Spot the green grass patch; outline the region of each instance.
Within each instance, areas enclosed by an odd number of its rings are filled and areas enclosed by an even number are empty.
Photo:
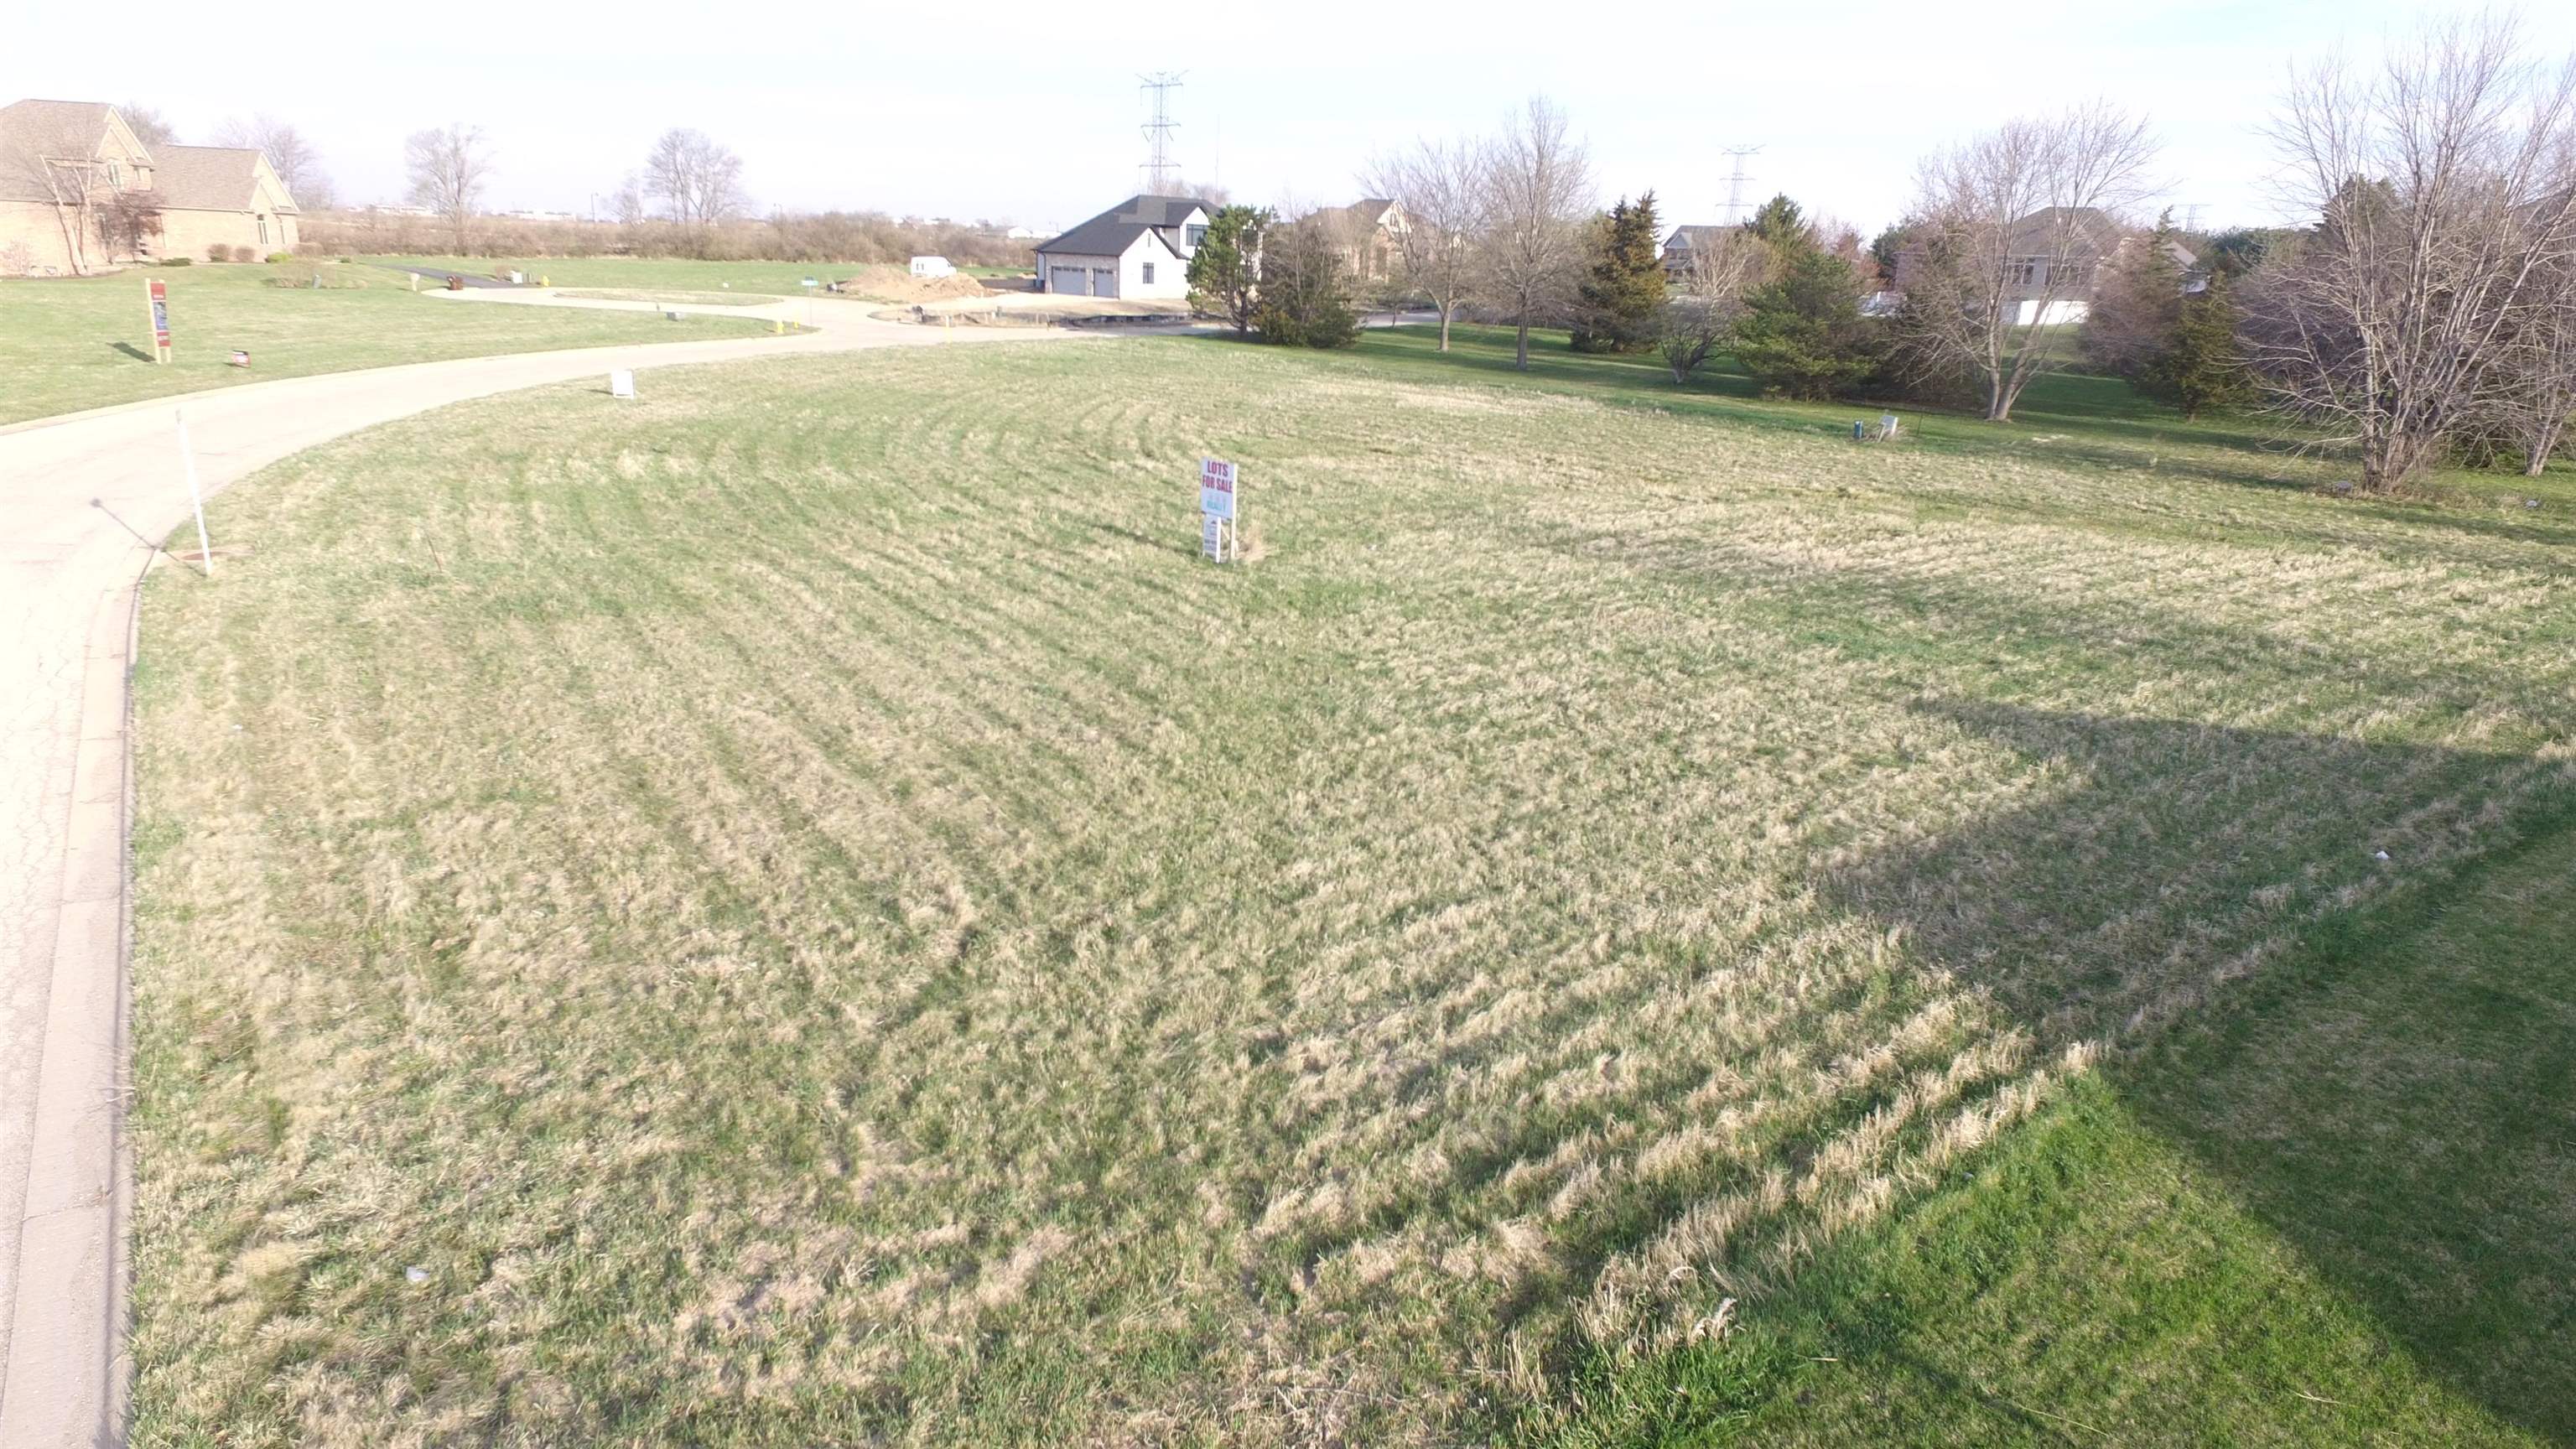
[[[2296,955],[2093,1083],[1891,1222],[1836,1249],[1784,1296],[1749,1308],[1736,1337],[1639,1362],[1599,1361],[1571,1401],[1539,1413],[1530,1440],[1560,1446],[1778,1444],[1919,1446],[2053,1444],[2089,1439],[2141,1444],[2564,1443],[2576,1440],[2576,1366],[2561,1349],[2576,1320],[2576,910],[2576,823],[2560,813],[2476,869],[2329,925]]]
[[[594,310],[475,305],[413,294],[401,273],[328,262],[140,269],[98,278],[0,280],[0,424],[253,381],[421,361],[646,341],[749,335],[764,328],[748,321],[694,317],[680,321]],[[154,360],[144,283],[166,282],[174,346],[167,366]],[[287,285],[318,269],[326,275],[324,289]],[[228,365],[235,348],[251,354],[250,368]]]
[[[135,1006],[136,1442],[1157,1442],[1437,1444],[1537,1434],[1681,1443],[1747,1423],[1820,1441],[2478,1439],[2563,1424],[2564,1211],[2563,1138],[2563,990],[2483,964],[2467,930],[2565,910],[2548,841],[2571,809],[2576,593],[2558,511],[2335,499],[2320,465],[2209,425],[1921,422],[1911,444],[1854,446],[1832,410],[1665,390],[1624,360],[1522,380],[1404,333],[1324,356],[1193,339],[909,350],[673,371],[629,405],[570,386],[444,409],[290,458],[216,500],[214,535],[250,550],[213,578],[153,576],[139,679]],[[1252,560],[1233,569],[1197,558],[1193,479],[1202,454],[1241,462]],[[2421,1155],[2375,1198],[2343,1180],[2401,1143]],[[1691,1336],[1731,1296],[1745,1328],[1713,1354]]]

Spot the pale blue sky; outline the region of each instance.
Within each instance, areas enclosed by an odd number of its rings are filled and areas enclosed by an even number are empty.
[[[1591,146],[1604,197],[1655,187],[1669,222],[1718,219],[1732,143],[1761,145],[1752,183],[1873,230],[1903,209],[1918,154],[2006,118],[2101,95],[2148,113],[2162,139],[2166,201],[2198,205],[2204,225],[2270,219],[2267,148],[2255,130],[2275,104],[2288,64],[2342,45],[2359,57],[2450,5],[2352,0],[2240,4],[1999,6],[1738,4],[1631,7],[1618,37],[1651,53],[1643,64],[1612,64],[1573,33],[1584,6],[1209,5],[1179,7],[1165,38],[1148,26],[1067,25],[1030,5],[968,22],[941,9],[785,3],[713,9],[647,0],[575,14],[546,7],[441,7],[398,21],[356,6],[313,12],[148,0],[105,24],[83,7],[31,6],[0,27],[0,95],[140,101],[160,107],[189,140],[204,140],[224,116],[258,107],[295,123],[321,150],[345,200],[399,199],[403,135],[454,119],[482,126],[496,154],[492,206],[579,210],[614,186],[666,126],[693,125],[735,148],[760,205],[866,208],[1067,226],[1139,188],[1138,70],[1182,69],[1177,150],[1190,176],[1218,176],[1243,199],[1349,200],[1367,155],[1419,135],[1485,128],[1534,90],[1556,99]],[[2576,6],[2523,12],[2536,49],[2576,50]]]

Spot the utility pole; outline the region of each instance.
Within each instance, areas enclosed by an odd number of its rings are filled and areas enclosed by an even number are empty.
[[[1140,76],[1140,89],[1151,94],[1151,119],[1140,128],[1147,141],[1147,159],[1143,164],[1148,194],[1169,194],[1178,184],[1177,165],[1171,154],[1171,133],[1178,127],[1169,115],[1169,92],[1182,86],[1182,72],[1165,71]]]
[[[1747,181],[1752,179],[1745,170],[1745,159],[1762,151],[1761,146],[1738,146],[1725,148],[1723,153],[1733,158],[1726,205],[1726,224],[1739,225],[1743,222],[1744,190]]]

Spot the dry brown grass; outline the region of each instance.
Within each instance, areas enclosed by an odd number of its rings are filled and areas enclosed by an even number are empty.
[[[631,408],[574,390],[450,410],[296,458],[225,496],[215,530],[258,551],[208,584],[164,574],[148,596],[138,997],[139,1442],[1458,1442],[1482,1436],[1585,1346],[1667,1346],[1995,1138],[2124,1032],[2176,1013],[2385,879],[2373,846],[2424,872],[2476,854],[2515,799],[2569,786],[2568,574],[2527,540],[2182,476],[2156,486],[2036,450],[1907,451],[1188,341],[1090,349],[915,352],[673,374]],[[1198,563],[1186,484],[1201,450],[1239,457],[1267,556],[1241,572]]]

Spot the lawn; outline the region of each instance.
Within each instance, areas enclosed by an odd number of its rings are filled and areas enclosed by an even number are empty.
[[[2453,480],[2435,502],[2358,503],[2245,425],[2186,426],[2067,379],[2013,428],[1918,418],[1904,443],[1853,445],[1848,410],[1769,404],[1551,350],[1536,379],[1500,375],[1489,333],[1444,359],[1408,332],[1326,356],[1191,339],[878,353],[672,372],[633,405],[562,387],[397,422],[284,461],[215,501],[214,534],[245,553],[209,580],[165,569],[148,584],[137,698],[135,1442],[1580,1442],[2550,1442],[2571,1432],[2570,824],[2576,824],[2576,609],[2567,480]],[[1199,561],[1189,485],[1205,452],[1241,461],[1253,558],[1239,569]]]
[[[479,306],[412,294],[400,273],[326,263],[151,268],[86,279],[0,280],[0,425],[79,410],[267,379],[450,358],[766,332],[764,323],[692,316],[679,321],[593,310]],[[144,284],[167,283],[174,349],[168,366],[154,362]],[[319,268],[330,285],[320,290],[272,285],[275,278],[306,279]],[[235,348],[250,353],[250,368],[233,368],[227,359]]]

